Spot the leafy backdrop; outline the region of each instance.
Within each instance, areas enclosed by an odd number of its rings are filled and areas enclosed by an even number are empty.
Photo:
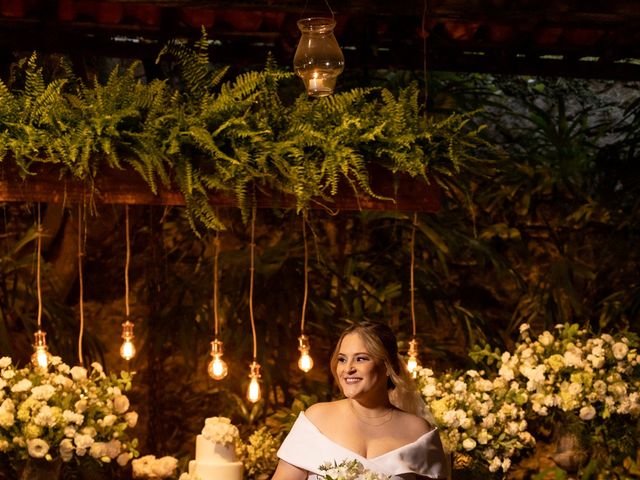
[[[455,165],[448,153],[429,164],[417,163],[445,187],[442,211],[418,216],[416,288],[418,328],[422,361],[437,371],[475,366],[467,354],[473,344],[485,342],[503,349],[512,347],[519,325],[526,322],[537,332],[560,323],[577,323],[599,333],[638,328],[638,206],[640,178],[637,154],[640,102],[635,89],[615,84],[561,80],[440,75],[432,77],[430,112],[446,115],[451,107],[476,114],[458,118],[472,134],[485,124],[477,148]],[[133,295],[141,353],[133,364],[139,391],[131,399],[141,406],[142,451],[188,455],[193,436],[205,415],[226,413],[247,429],[267,421],[274,429],[290,420],[290,406],[331,396],[330,375],[324,366],[338,330],[350,320],[368,318],[389,321],[405,343],[410,334],[408,251],[412,214],[401,212],[365,212],[332,216],[321,209],[308,215],[311,238],[310,299],[307,328],[317,366],[308,377],[295,370],[297,336],[302,295],[302,250],[300,218],[288,211],[262,210],[258,214],[255,306],[266,402],[251,411],[242,400],[251,348],[248,319],[248,231],[239,209],[219,210],[214,218],[192,209],[133,208]],[[115,159],[143,163],[143,158],[127,155],[152,129],[173,124],[171,130],[158,129],[178,147],[146,176],[161,181],[164,166],[174,182],[189,178],[189,170],[202,178],[235,168],[230,160],[216,156],[196,141],[188,119],[197,118],[211,136],[224,122],[204,122],[212,107],[199,103],[183,108],[152,110],[154,122],[142,122],[140,114],[124,115],[109,128],[86,127],[99,164],[111,161],[103,147],[115,138],[127,140]],[[124,246],[121,209],[110,208],[88,217],[85,263],[90,324],[87,332],[98,339],[90,355],[105,355],[109,368],[120,369],[114,342],[122,315]],[[32,227],[35,213],[26,206],[5,205],[2,273],[2,346],[26,355],[34,321]],[[73,212],[48,208],[51,241],[44,254],[48,265],[45,325],[54,349],[70,360],[75,358],[73,335],[77,324],[77,286],[72,278],[66,295],[57,296],[50,281],[68,258],[64,246],[75,241]],[[352,91],[324,104],[300,98],[281,108],[305,108],[298,121],[332,132],[344,127],[349,139],[361,121],[367,121],[377,112],[352,110],[349,117],[333,116],[335,104],[368,109],[370,102],[402,102],[419,109],[415,86],[394,95],[365,90]],[[215,384],[204,376],[211,332],[211,236],[194,236],[192,227],[209,218],[225,226],[221,259],[222,336],[232,374],[221,384]],[[22,117],[2,103],[15,121],[1,124],[6,159],[22,158],[25,171],[43,158],[45,130],[65,138],[58,116]],[[252,144],[243,124],[261,102],[273,79],[269,69],[257,75],[263,83],[239,112],[234,101],[226,106],[233,140],[218,146],[227,155],[264,147],[264,137]],[[138,82],[134,68],[111,76],[115,92],[108,116],[131,106],[120,100],[139,88],[134,104],[154,87],[164,94],[152,98],[179,101],[186,93],[167,95],[169,83]],[[328,142],[306,148],[296,167],[327,165],[338,157],[314,154],[330,146]],[[294,191],[295,182],[284,182],[285,175],[267,175],[250,162],[252,178]],[[399,116],[389,141],[401,143],[403,131],[427,125],[420,113],[411,124]],[[330,175],[303,193],[331,194]],[[182,191],[201,199],[210,184],[196,182]],[[18,89],[4,94],[20,104],[37,105]],[[103,87],[84,87],[76,79],[70,83],[100,99]],[[383,150],[374,150],[387,165],[399,165]],[[135,125],[135,135],[123,132],[124,125]],[[351,167],[350,178],[358,184],[357,167]],[[72,173],[81,162],[60,166]],[[496,146],[489,162],[485,144]],[[363,141],[357,145],[365,149],[380,143]],[[219,95],[236,90],[232,82]],[[457,138],[453,131],[436,139]],[[238,187],[230,179],[225,188]],[[10,140],[20,134],[26,141]]]

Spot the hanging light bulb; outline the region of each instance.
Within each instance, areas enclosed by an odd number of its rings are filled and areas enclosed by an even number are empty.
[[[261,398],[261,391],[259,381],[258,381],[261,376],[260,373],[260,365],[254,360],[250,365],[250,373],[249,375],[250,381],[247,392],[247,398],[250,402],[254,403],[258,402]]]
[[[220,380],[226,377],[228,373],[228,367],[226,362],[222,359],[223,351],[223,346],[222,342],[218,340],[211,341],[211,352],[212,360],[209,362],[207,370],[209,375],[215,380]]]
[[[130,360],[134,357],[136,353],[136,349],[133,340],[135,338],[133,332],[134,324],[128,320],[122,323],[122,334],[123,342],[120,349],[120,356],[126,360]]]
[[[414,337],[409,343],[408,357],[407,364],[407,369],[414,379],[417,377],[417,369],[419,368],[418,353],[418,342]]]
[[[132,359],[136,353],[136,349],[133,342],[134,336],[133,330],[135,325],[129,320],[130,309],[129,308],[129,270],[131,251],[130,245],[129,224],[129,206],[125,205],[125,230],[126,248],[125,271],[125,310],[126,320],[122,324],[122,336],[123,342],[120,349],[120,354],[122,358],[128,361]]]
[[[344,56],[338,44],[333,32],[336,23],[333,18],[314,17],[299,20],[297,24],[302,34],[294,58],[294,71],[303,81],[309,95],[315,97],[329,96],[333,93],[338,75],[344,70]]]
[[[38,202],[37,244],[37,276],[36,280],[37,286],[37,297],[38,301],[37,320],[38,329],[34,334],[34,352],[31,358],[32,365],[37,368],[47,369],[51,360],[51,356],[46,343],[46,332],[41,331],[43,302],[42,301],[41,278],[41,264],[42,234],[40,205]]]
[[[46,342],[46,332],[38,330],[34,334],[34,353],[32,354],[31,361],[34,366],[38,368],[46,369],[51,361],[51,355],[48,349]]]
[[[302,371],[306,373],[310,371],[313,367],[314,363],[312,358],[310,355],[310,347],[307,335],[304,334],[298,337],[299,345],[298,349],[300,352],[300,356],[298,362],[298,366]]]

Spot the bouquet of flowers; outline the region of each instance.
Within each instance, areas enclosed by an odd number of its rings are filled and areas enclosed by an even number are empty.
[[[326,463],[320,466],[319,469],[324,472],[323,478],[327,480],[389,480],[391,476],[381,474],[365,468],[362,463],[355,459],[353,460],[343,460],[342,462]]]
[[[88,457],[103,463],[117,462],[120,466],[126,465],[136,455],[137,440],[129,438],[126,430],[136,425],[138,417],[136,412],[129,410],[130,404],[124,392],[131,387],[131,376],[127,373],[107,376],[99,363],[92,363],[90,371],[80,366],[71,367],[61,361],[60,357],[52,357],[50,369],[35,368],[30,365],[22,368],[15,367],[10,357],[1,357],[0,362],[0,454],[15,465],[29,458],[52,460],[59,457],[65,462],[81,457]]]

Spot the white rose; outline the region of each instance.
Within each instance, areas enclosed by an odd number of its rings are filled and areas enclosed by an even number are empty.
[[[488,442],[492,437],[493,436],[489,435],[487,431],[483,429],[478,435],[478,443],[482,445],[486,445]]]
[[[117,460],[116,460],[119,466],[124,467],[131,459],[131,455],[127,452],[125,452],[118,455]]]
[[[454,385],[453,391],[457,393],[461,393],[466,392],[467,388],[467,386],[465,382],[459,380],[455,382]]]
[[[74,442],[78,450],[82,450],[84,451],[91,446],[94,442],[94,438],[90,435],[78,433],[74,437]]]
[[[155,455],[147,455],[132,461],[132,472],[134,478],[142,478],[150,476],[152,471],[151,464],[155,459]]]
[[[87,370],[84,368],[79,366],[75,366],[70,369],[70,371],[71,375],[74,381],[79,381],[87,378]]]
[[[17,393],[29,391],[32,387],[32,385],[33,385],[31,381],[27,379],[22,379],[14,385],[11,389],[12,392]]]
[[[56,413],[53,408],[48,405],[43,405],[35,416],[33,420],[36,425],[46,427],[53,427],[57,423],[56,418]]]
[[[169,456],[165,456],[158,459],[152,464],[152,470],[153,474],[160,478],[164,478],[173,476],[177,466],[178,462],[176,458]]]
[[[15,421],[15,418],[13,413],[6,410],[2,408],[0,408],[0,427],[7,429],[13,426]]]
[[[513,369],[509,366],[505,365],[502,365],[499,370],[499,376],[504,378],[506,381],[510,381],[514,379],[515,377]]]
[[[101,374],[104,372],[103,366],[98,362],[93,362],[91,365],[92,369]]]
[[[622,342],[615,342],[612,347],[612,351],[614,356],[617,360],[622,360],[626,356],[628,352],[628,345]]]
[[[91,446],[89,450],[90,456],[96,459],[102,459],[103,457],[107,457],[107,448],[106,443],[102,442],[94,442]]]
[[[0,359],[0,368],[5,368],[9,366],[12,362],[12,361],[11,357],[5,356],[1,358]]]
[[[85,412],[88,408],[88,404],[87,400],[83,399],[78,401],[73,405],[76,411],[76,412],[81,413]]]
[[[538,340],[542,345],[546,347],[551,345],[554,341],[555,340],[553,335],[548,331],[544,331],[538,338]]]
[[[470,438],[466,438],[462,443],[463,448],[468,451],[469,451],[473,450],[476,446],[476,442],[474,439]]]
[[[70,389],[74,385],[73,380],[63,375],[59,374],[52,379],[52,383],[55,385],[59,385],[66,389]]]
[[[586,420],[587,421],[592,419],[595,417],[596,411],[594,407],[590,405],[581,408],[580,411],[579,415],[582,420]]]
[[[62,416],[63,414],[63,417],[67,423],[73,423],[77,425],[82,425],[82,424],[84,420],[84,415],[70,411],[71,410],[64,410]]]
[[[113,426],[117,419],[116,415],[111,414],[107,414],[103,419],[99,420],[98,419],[98,424],[102,426],[103,427],[109,427]]]
[[[138,413],[134,411],[130,411],[132,412],[127,412],[124,416],[124,418],[127,423],[128,427],[132,428],[136,426],[138,419]]]
[[[43,458],[47,454],[49,450],[49,446],[47,442],[38,438],[30,439],[26,441],[29,455],[34,458]]]
[[[490,472],[494,473],[495,472],[500,468],[501,464],[499,457],[494,457],[489,467]]]
[[[73,454],[75,449],[72,442],[70,438],[64,438],[60,443],[60,447],[59,447],[61,459],[65,462],[69,462],[73,458]]]
[[[106,452],[108,457],[112,459],[114,459],[120,455],[122,448],[122,444],[119,440],[113,439],[106,443]]]
[[[130,405],[130,403],[128,399],[125,395],[119,395],[114,398],[113,402],[115,411],[120,414],[125,413],[128,409]]]

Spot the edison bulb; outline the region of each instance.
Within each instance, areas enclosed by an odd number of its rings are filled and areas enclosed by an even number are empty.
[[[36,347],[34,354],[32,356],[32,362],[34,366],[39,367],[45,369],[47,368],[50,360],[50,354],[47,350],[46,346],[42,347],[38,346],[40,347]]]
[[[255,403],[259,401],[261,397],[261,391],[259,383],[257,378],[252,377],[248,388],[247,394],[247,398],[250,402]]]
[[[310,371],[313,367],[314,363],[312,358],[307,351],[303,351],[300,356],[298,362],[298,366],[302,371],[306,373]]]
[[[136,352],[135,346],[134,345],[132,341],[128,339],[126,339],[122,344],[120,350],[120,356],[126,360],[130,360],[135,356]]]
[[[418,362],[417,358],[413,356],[410,356],[407,361],[407,368],[409,372],[412,376],[414,378],[416,378],[417,374]]]
[[[226,377],[228,373],[228,367],[225,361],[219,355],[215,355],[213,359],[209,362],[207,371],[210,376],[215,380],[220,380]]]

